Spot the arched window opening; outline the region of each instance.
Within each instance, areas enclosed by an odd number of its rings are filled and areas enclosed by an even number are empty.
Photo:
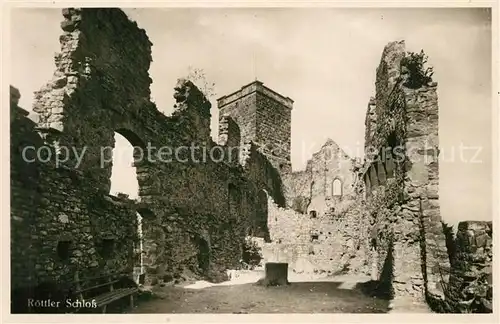
[[[333,196],[342,196],[342,181],[341,183],[340,179],[335,179],[333,182],[332,186],[332,190]]]
[[[144,146],[138,136],[131,131],[126,129],[117,129],[114,133],[114,147],[112,153],[112,162],[110,182],[110,194],[120,198],[137,199],[139,195],[139,186],[137,176],[136,163],[136,159],[139,160],[143,154],[141,148]],[[133,262],[134,280],[139,283],[144,272],[143,257],[142,224],[142,215],[136,212],[136,234],[138,238],[131,247],[133,255]],[[110,238],[105,238],[100,243],[101,256],[107,260],[113,257],[117,249],[115,240]]]
[[[111,185],[110,194],[116,196],[122,196],[124,195],[130,199],[137,199],[139,188],[137,178],[137,173],[135,165],[134,154],[139,153],[135,150],[132,141],[136,147],[139,147],[138,141],[131,132],[120,130],[119,132],[115,132],[115,143],[113,151],[111,177]],[[126,138],[132,138],[131,142]],[[127,137],[120,135],[124,133]]]
[[[317,212],[314,210],[312,210],[308,213],[310,214],[310,218],[316,218],[317,216]]]
[[[115,253],[115,240],[112,238],[103,238],[99,247],[100,253],[101,256],[105,259],[112,259]]]

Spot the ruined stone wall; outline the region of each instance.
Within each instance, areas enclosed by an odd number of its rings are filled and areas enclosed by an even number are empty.
[[[351,273],[359,273],[368,274],[370,270],[365,256],[367,244],[362,234],[368,231],[363,227],[365,218],[361,212],[363,207],[354,205],[358,203],[354,200],[346,201],[335,212],[331,211],[323,215],[314,217],[298,213],[291,209],[279,207],[270,199],[268,202],[269,208],[268,226],[270,234],[271,242],[267,243],[259,241],[263,256],[264,262],[287,262],[291,270],[297,273],[324,275],[329,275]]]
[[[132,273],[134,255],[132,248],[138,241],[136,216],[132,200],[112,198],[97,189],[96,183],[85,180],[78,171],[55,166],[52,161],[44,163],[36,159],[34,148],[41,148],[45,144],[35,131],[34,124],[13,101],[10,106],[14,116],[11,126],[11,261],[12,287],[14,291],[27,287],[33,287],[42,283],[53,282],[56,289],[64,290],[70,282],[74,281],[74,275],[78,271],[81,278],[100,275],[103,271],[111,273]],[[103,251],[103,240],[110,240],[112,244]],[[51,149],[51,154],[55,153],[54,147],[44,146]],[[24,150],[32,145],[33,149]]]
[[[443,298],[442,285],[448,280],[443,270],[449,264],[446,254],[445,238],[442,230],[438,199],[438,164],[437,157],[438,135],[438,108],[435,82],[414,83],[415,76],[408,66],[409,55],[405,50],[404,41],[389,43],[384,49],[377,73],[375,98],[371,98],[367,110],[365,152],[366,161],[362,177],[365,183],[366,194],[374,228],[372,235],[380,279],[394,297],[411,295],[417,298],[425,291],[427,297]]]
[[[42,180],[36,190],[48,195],[44,203],[33,202],[35,228],[33,234],[43,239],[33,252],[44,250],[54,253],[53,243],[44,236],[56,237],[55,232],[71,233],[85,260],[90,260],[89,224],[97,224],[105,230],[112,226],[123,232],[117,237],[125,246],[119,251],[130,251],[134,245],[123,237],[130,227],[126,219],[134,223],[136,210],[142,216],[146,277],[148,282],[169,281],[187,271],[215,281],[224,280],[225,269],[237,266],[241,257],[242,242],[256,218],[254,205],[260,191],[265,190],[276,202],[284,203],[279,174],[251,142],[246,144],[247,149],[238,158],[245,161],[245,166],[226,159],[225,152],[228,146],[235,143],[240,132],[236,124],[227,121],[228,139],[218,149],[210,137],[210,103],[190,81],[179,80],[174,90],[175,110],[171,117],[164,116],[149,99],[151,80],[148,73],[151,56],[151,45],[145,33],[119,9],[63,9],[61,52],[56,55],[56,71],[52,79],[36,94],[34,109],[39,115],[38,131],[42,136],[43,142],[61,153],[61,148],[69,148],[71,153],[75,150],[82,159],[78,166],[76,154],[69,154],[70,159],[57,168],[78,172],[80,181],[72,182],[58,170],[48,169],[40,176]],[[121,134],[135,147],[134,157],[139,187],[139,199],[131,206],[117,204],[104,197],[110,193],[111,159],[115,131]],[[13,226],[12,245],[22,247],[26,234],[21,234],[21,227]],[[12,218],[18,217],[16,210],[23,211],[27,204],[24,200],[14,200]],[[60,225],[57,217],[64,212],[75,225]],[[21,255],[14,258],[15,267],[21,268],[27,264]],[[166,154],[159,148],[168,148],[167,152],[179,149],[179,157]],[[35,165],[13,163],[14,170]],[[82,271],[94,266],[93,261],[85,261]],[[188,149],[192,146],[202,147],[191,156]],[[40,228],[46,226],[55,228],[43,235]],[[113,221],[119,219],[122,225],[113,225]],[[108,215],[110,224],[105,223],[104,215]],[[54,224],[43,218],[50,216]],[[11,128],[15,131],[19,128],[13,124]],[[100,263],[96,268],[102,271]],[[16,139],[25,135],[17,134]]]
[[[287,206],[301,213],[309,213],[314,210],[319,217],[329,213],[342,206],[343,202],[353,199],[357,197],[354,191],[354,186],[356,179],[353,160],[330,138],[321,148],[318,152],[314,153],[312,157],[308,162],[305,170],[291,173],[283,176]]]
[[[268,193],[279,206],[285,206],[285,198],[283,193],[284,189],[283,186],[284,186],[282,178],[278,170],[274,166],[271,161],[268,160],[266,155],[262,154],[260,151],[260,146],[252,142],[244,144],[244,160],[243,164],[245,172],[245,177],[258,188],[263,189]]]
[[[39,199],[35,194],[39,179],[39,171],[37,165],[33,164],[29,165],[23,162],[21,154],[24,147],[29,146],[38,147],[44,143],[39,136],[34,132],[35,123],[27,118],[28,112],[18,106],[20,95],[19,90],[11,86],[10,89],[10,122],[11,126],[10,133],[11,138],[10,153],[10,165],[11,179],[10,184],[12,188],[11,195],[11,273],[16,275],[12,281],[14,288],[23,282],[23,278],[30,278],[36,262],[36,253],[31,253],[32,232],[33,224],[36,218],[36,210]],[[34,155],[26,154],[26,158],[32,159]]]
[[[310,239],[310,233],[312,225],[308,220],[307,216],[296,213],[292,210],[279,207],[270,199],[268,202],[269,215],[268,220],[268,225],[271,243],[259,242],[262,250],[263,263],[276,261],[289,263],[289,269],[296,271],[304,271],[303,259],[307,257],[311,246]]]
[[[309,161],[307,165],[305,170],[297,171],[283,175],[282,179],[283,179],[286,203],[287,207],[299,213],[303,214],[307,214],[307,210],[311,202],[312,178],[311,166],[310,165],[312,161]]]
[[[154,148],[165,147],[172,149],[208,142],[208,149],[214,146],[209,137],[210,103],[190,82],[180,82],[176,87],[176,110],[170,118],[163,116],[149,100],[151,80],[148,73],[151,56],[151,45],[144,31],[131,22],[122,11],[113,9],[70,9],[63,12],[66,19],[62,25],[65,34],[61,37],[62,53],[56,62],[59,67],[54,77],[61,81],[53,82],[40,92],[35,108],[45,118],[41,118],[42,125],[57,116],[53,109],[62,109],[60,133],[53,136],[58,144],[87,149],[80,168],[88,178],[101,182],[103,190],[109,190],[112,163],[102,163],[101,154],[102,147],[114,147],[114,131],[123,135],[134,145],[146,150],[148,145]],[[140,160],[135,155],[141,207],[155,216],[144,218],[145,240],[155,235],[156,249],[147,251],[147,260],[154,260],[154,264],[147,264],[145,269],[152,274],[175,273],[180,269],[165,269],[167,265],[192,263],[199,251],[177,244],[196,236],[193,240],[199,241],[204,232],[212,232],[218,242],[230,233],[218,233],[220,223],[236,222],[227,215],[228,185],[233,179],[229,178],[228,167],[222,163],[196,163],[186,154],[181,158],[187,162],[156,163],[161,157],[153,153],[153,160],[144,158]],[[203,237],[205,244],[211,246],[209,238]],[[220,262],[224,262],[228,255],[221,255]],[[198,152],[197,160],[203,160],[202,153]],[[65,84],[61,89],[53,84]],[[220,182],[207,181],[220,178]],[[110,149],[104,154],[112,154]],[[188,229],[192,234],[185,234]]]
[[[492,222],[467,221],[461,222],[458,226],[458,231],[452,245],[453,249],[450,252],[451,271],[449,283],[446,290],[446,299],[443,305],[434,305],[440,307],[439,311],[458,313],[491,313],[493,310],[493,275]]]
[[[319,151],[313,155],[309,170],[312,174],[311,195],[311,202],[308,208],[308,212],[315,211],[321,216],[336,208],[340,207],[343,201],[348,200],[352,198],[354,177],[353,178],[352,159],[332,140],[328,140]]]
[[[285,193],[286,204],[285,208],[276,206],[270,201],[269,208],[268,226],[272,242],[262,246],[264,253],[264,260],[286,262],[293,271],[314,274],[335,274],[351,272],[368,272],[364,267],[366,262],[360,250],[364,252],[366,244],[360,235],[360,224],[362,224],[361,208],[353,208],[356,204],[355,182],[356,178],[352,159],[332,140],[328,140],[322,147],[308,162],[305,170],[286,174],[282,177]],[[334,189],[334,181],[338,181],[337,185]]]
[[[283,207],[285,204],[285,198],[283,193],[284,187],[280,173],[260,150],[260,146],[252,142],[247,142],[243,144],[242,156],[241,160],[245,177],[252,186],[252,190],[255,194],[248,197],[247,201],[249,208],[249,212],[251,215],[248,235],[262,238],[266,241],[270,240],[268,224],[269,212],[268,200],[270,199],[278,205]]]

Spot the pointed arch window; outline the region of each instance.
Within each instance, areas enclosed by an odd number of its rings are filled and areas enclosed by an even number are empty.
[[[332,195],[335,196],[342,196],[342,184],[341,180],[337,178],[337,179],[334,180],[332,184]]]

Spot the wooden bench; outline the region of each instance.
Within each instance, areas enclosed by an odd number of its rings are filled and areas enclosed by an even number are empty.
[[[107,305],[126,297],[129,297],[130,307],[133,308],[134,304],[134,295],[138,292],[138,288],[136,286],[132,287],[121,287],[117,288],[114,286],[129,276],[121,273],[117,274],[108,274],[108,275],[80,280],[78,272],[75,272],[75,296],[81,301],[94,301],[98,308],[102,308],[102,313],[105,313]],[[83,308],[80,308],[75,311],[81,310]]]

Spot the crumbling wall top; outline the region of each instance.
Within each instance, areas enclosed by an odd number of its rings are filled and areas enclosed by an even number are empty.
[[[174,115],[181,112],[189,107],[196,107],[201,115],[205,117],[210,117],[210,112],[211,104],[202,92],[189,80],[187,80],[182,78],[177,81],[175,88],[174,99],[177,101],[175,106],[177,109]]]

